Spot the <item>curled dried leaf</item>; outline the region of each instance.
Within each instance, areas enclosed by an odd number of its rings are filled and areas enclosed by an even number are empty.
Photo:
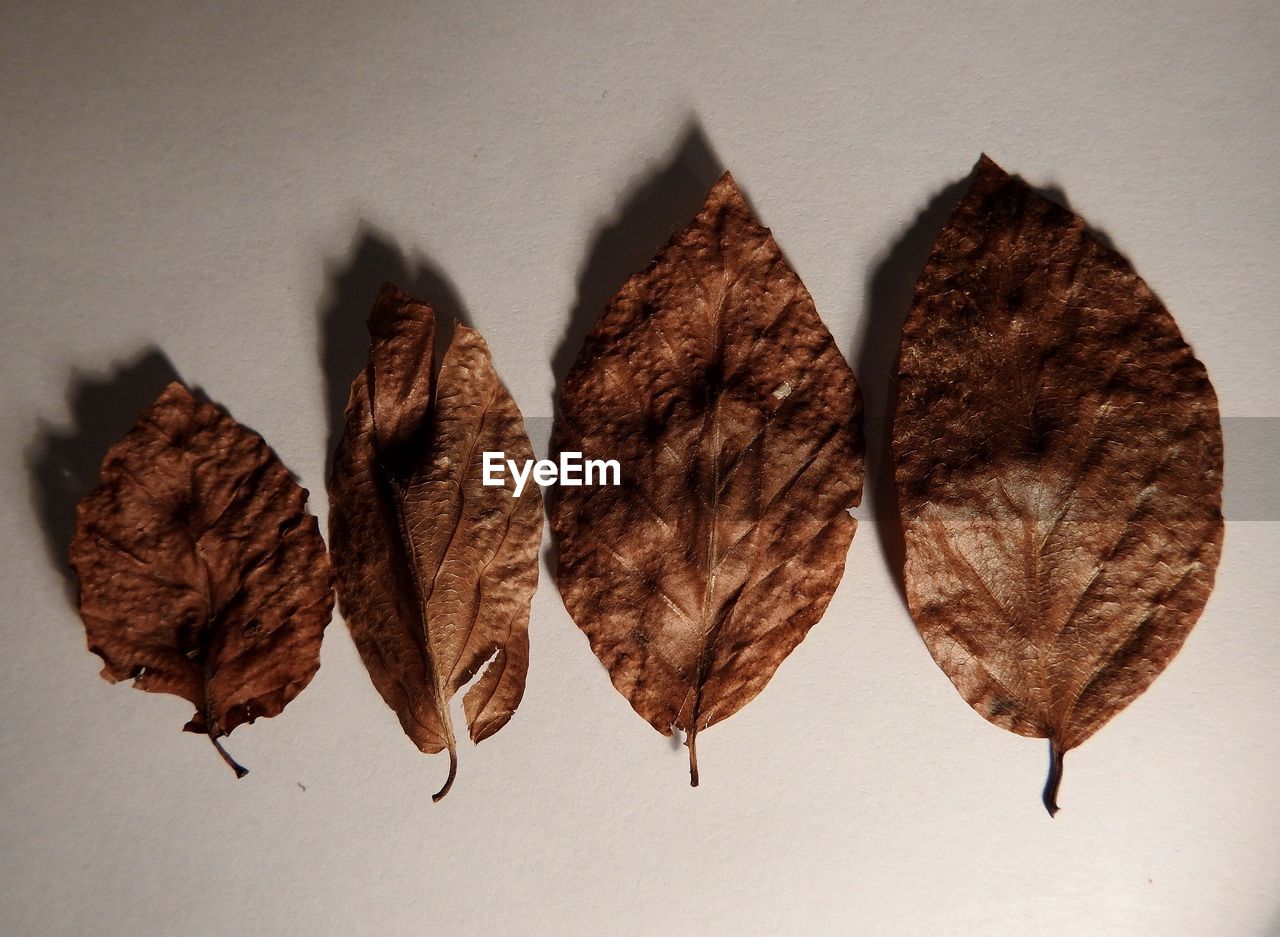
[[[217,741],[243,723],[276,715],[308,684],[318,669],[321,639],[333,606],[332,573],[315,517],[305,510],[306,495],[261,437],[175,382],[170,384],[129,433],[106,454],[98,487],[79,503],[70,560],[80,580],[80,608],[90,648],[106,662],[101,675],[113,682],[132,678],[137,689],[179,695],[197,708],[186,730],[206,734],[239,777],[244,773]]]
[[[641,716],[666,736],[676,727],[686,732],[692,784],[697,785],[697,733],[735,713],[760,692],[779,666],[822,615],[840,579],[856,523],[847,510],[858,503],[862,479],[861,403],[855,380],[802,284],[727,173],[711,191],[700,214],[616,294],[588,338],[562,389],[552,448],[621,462],[622,485],[559,489],[551,512],[558,553],[558,581],[567,608],[622,693]]]
[[[1081,217],[1038,195],[983,156],[970,187],[939,237],[918,283],[902,339],[893,447],[906,547],[905,581],[910,608],[930,653],[969,703],[989,721],[1021,735],[1051,740],[1051,774],[1043,800],[1053,814],[1063,754],[1081,744],[1150,685],[1178,651],[1208,600],[1222,543],[1222,436],[1215,394],[1205,370],[1183,339],[1171,315],[1124,258],[1091,235]]]
[[[330,531],[341,608],[374,683],[412,741],[425,753],[450,752],[449,775],[436,800],[447,794],[457,771],[456,743],[448,706],[452,697],[488,664],[462,700],[471,739],[477,743],[505,726],[521,700],[527,671],[529,606],[536,584],[543,515],[537,485],[529,485],[517,499],[510,481],[505,487],[483,485],[482,454],[502,450],[513,461],[534,458],[518,408],[499,380],[481,335],[458,324],[436,376],[432,376],[435,318],[433,310],[388,284],[379,293],[370,322],[372,341],[369,364],[352,384],[344,434],[330,480]]]

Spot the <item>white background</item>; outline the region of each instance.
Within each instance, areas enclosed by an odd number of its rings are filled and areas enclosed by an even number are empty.
[[[546,570],[532,610],[532,666],[525,701],[510,726],[478,748],[464,747],[454,792],[433,806],[447,762],[416,753],[369,682],[340,618],[329,628],[318,678],[280,717],[240,729],[227,744],[253,773],[238,783],[202,738],[180,732],[190,705],[99,680],[61,566],[74,500],[91,485],[103,452],[175,371],[267,437],[325,512],[324,469],[336,408],[367,349],[363,322],[378,282],[391,278],[478,325],[544,452],[555,382],[606,299],[695,208],[721,168],[730,168],[799,271],[878,415],[911,283],[967,171],[982,150],[1038,186],[1054,187],[1134,260],[1208,366],[1227,417],[1280,416],[1279,7],[1258,3],[869,3],[629,4],[41,3],[7,2],[0,13],[3,213],[0,605],[0,933],[19,935],[681,934],[858,933],[881,935],[1280,935],[1278,525],[1261,509],[1230,520],[1215,595],[1183,652],[1149,692],[1068,759],[1060,815],[1051,822],[1040,805],[1046,746],[999,731],[971,711],[928,657],[897,594],[871,520],[860,529],[831,609],[755,702],[699,739],[703,787],[687,787],[686,755],[632,713],[566,614]],[[1228,451],[1228,487],[1266,484],[1275,467]]]

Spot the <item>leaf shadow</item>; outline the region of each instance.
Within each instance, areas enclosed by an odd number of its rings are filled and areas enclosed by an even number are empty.
[[[913,289],[938,235],[970,183],[968,175],[941,188],[869,268],[861,339],[856,371],[864,399],[866,454],[867,501],[880,545],[903,603],[906,599],[904,579],[905,546],[894,483],[890,444],[893,410],[896,404],[896,371],[902,328],[911,305]]]
[[[724,171],[696,117],[689,118],[665,159],[638,172],[622,187],[614,209],[597,224],[579,274],[576,299],[563,336],[551,362],[555,385],[552,413],[558,412],[560,388],[589,334],[608,303],[631,275],[643,269],[671,236],[687,224],[700,209],[708,193]],[[556,558],[553,535],[543,548],[543,556],[553,581],[556,574]],[[557,494],[554,486],[546,490],[545,505],[549,514]]]
[[[97,485],[99,470],[107,450],[133,427],[140,415],[178,375],[170,360],[157,348],[150,347],[104,376],[73,370],[67,397],[73,422],[68,426],[40,420],[35,439],[24,454],[31,484],[33,506],[42,528],[50,561],[63,577],[67,599],[74,609],[77,605],[77,580],[66,556],[75,530],[77,502]]]
[[[326,479],[346,424],[344,415],[351,383],[368,361],[370,343],[367,321],[381,285],[391,282],[415,298],[429,303],[437,313],[435,368],[450,339],[455,323],[471,327],[472,321],[460,299],[455,285],[434,262],[418,251],[404,252],[390,235],[368,223],[359,224],[346,259],[325,262],[325,288],[320,306],[320,359],[325,384],[327,424]]]

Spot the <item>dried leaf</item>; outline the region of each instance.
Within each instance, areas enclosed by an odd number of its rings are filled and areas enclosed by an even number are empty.
[[[918,284],[902,340],[893,446],[906,546],[905,578],[910,609],[931,654],[968,702],[985,718],[1014,733],[1051,740],[1051,774],[1043,800],[1053,814],[1063,753],[1078,746],[1149,686],[1175,655],[1207,602],[1222,545],[1222,440],[1215,395],[1203,365],[1193,356],[1171,316],[1125,259],[1090,234],[1081,218],[1031,191],[984,156],[964,197],[939,237]]]
[[[758,223],[727,172],[711,191],[700,214],[616,294],[589,337],[563,387],[552,449],[620,460],[623,485],[558,489],[551,516],[559,556],[558,581],[566,605],[623,696],[662,734],[685,730],[693,785],[697,785],[697,733],[731,715],[755,697],[823,613],[839,581],[856,523],[846,510],[859,502],[862,476],[861,402],[855,381],[799,278],[787,265],[769,231]]]
[[[505,726],[522,698],[528,663],[529,602],[536,587],[542,511],[537,485],[528,485],[518,499],[508,487],[483,486],[482,453],[499,450],[518,462],[534,457],[517,407],[498,379],[482,336],[459,324],[434,379],[432,373],[435,321],[434,310],[386,284],[378,296],[370,322],[372,345],[369,364],[353,383],[346,413],[346,432],[330,480],[330,529],[340,605],[373,681],[412,741],[425,753],[450,752],[449,777],[434,799],[445,796],[456,775],[456,744],[448,702],[487,662],[488,667],[462,699],[471,739],[477,743]]]
[[[306,495],[262,438],[212,404],[196,400],[183,385],[174,381],[105,458],[98,487],[79,503],[70,560],[80,579],[80,606],[90,648],[106,661],[102,676],[112,682],[132,678],[137,689],[179,695],[197,708],[186,730],[206,734],[239,777],[246,773],[217,742],[241,724],[277,715],[310,681],[318,669],[321,640],[333,606],[332,573],[315,517],[305,510]]]

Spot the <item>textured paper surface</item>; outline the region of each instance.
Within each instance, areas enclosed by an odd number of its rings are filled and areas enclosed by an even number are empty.
[[[603,934],[830,933],[917,934],[1266,935],[1280,932],[1278,753],[1280,634],[1274,623],[1280,524],[1232,516],[1233,495],[1276,472],[1233,439],[1234,420],[1280,416],[1280,196],[1276,187],[1279,12],[1272,3],[937,3],[551,4],[63,4],[8,4],[0,17],[0,315],[1,446],[0,932],[18,934]],[[1214,596],[1181,655],[1144,696],[1074,754],[1053,822],[1037,800],[1048,752],[988,724],[960,700],[918,639],[880,551],[875,440],[860,530],[830,609],[753,704],[720,726],[701,756],[704,785],[688,788],[686,752],[641,725],[565,612],[545,566],[532,610],[530,679],[517,717],[471,758],[467,783],[433,806],[439,766],[407,744],[339,622],[328,631],[316,680],[283,714],[236,733],[236,755],[255,770],[238,783],[198,737],[171,731],[190,706],[100,681],[51,544],[69,531],[67,492],[87,491],[102,454],[176,371],[267,438],[325,514],[324,475],[349,385],[368,351],[364,319],[383,280],[471,318],[544,455],[554,386],[609,297],[694,212],[723,168],[731,169],[809,290],[878,417],[915,274],[980,150],[1042,187],[1057,187],[1137,265],[1210,371],[1226,422],[1228,531]]]

